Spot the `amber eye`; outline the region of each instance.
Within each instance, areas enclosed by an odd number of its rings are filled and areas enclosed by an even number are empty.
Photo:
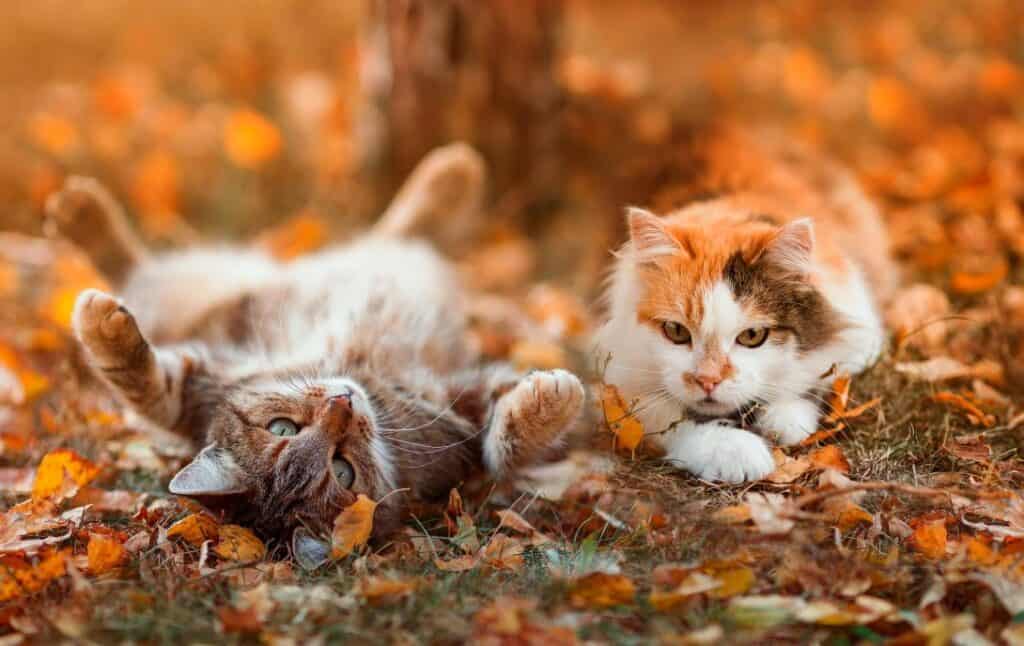
[[[288,418],[276,418],[270,422],[267,428],[268,431],[273,434],[282,437],[287,437],[297,435],[299,431],[299,428],[297,424]]]
[[[662,330],[665,337],[673,343],[678,345],[689,344],[691,341],[691,335],[688,329],[680,323],[672,321],[664,321],[662,324]]]
[[[756,348],[764,344],[769,335],[770,329],[766,327],[762,328],[750,328],[743,331],[736,337],[736,341],[741,345],[750,348]]]
[[[346,460],[336,456],[332,461],[331,467],[334,474],[338,481],[343,487],[348,488],[353,484],[355,476],[354,470],[351,464]]]

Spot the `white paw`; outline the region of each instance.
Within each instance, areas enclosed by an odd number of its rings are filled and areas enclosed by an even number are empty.
[[[714,423],[695,425],[691,423],[685,423],[677,428],[669,438],[667,459],[704,480],[737,483],[761,479],[776,470],[773,455],[764,440],[751,432],[737,428]]]
[[[791,445],[799,443],[817,430],[820,413],[818,406],[806,399],[794,399],[769,404],[760,415],[758,423],[769,435],[775,438],[782,445]]]

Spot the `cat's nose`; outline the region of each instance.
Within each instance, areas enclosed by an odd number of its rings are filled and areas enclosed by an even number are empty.
[[[709,396],[722,381],[722,377],[715,375],[694,375],[694,380],[702,389]]]
[[[352,399],[350,393],[329,397],[322,406],[321,411],[320,427],[330,432],[340,432],[346,429],[351,422],[353,415]]]

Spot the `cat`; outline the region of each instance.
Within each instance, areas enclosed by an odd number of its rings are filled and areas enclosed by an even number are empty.
[[[694,135],[688,143],[689,185],[681,191],[694,199],[661,217],[645,209],[629,208],[627,215],[629,240],[619,249],[604,297],[608,316],[596,334],[597,361],[605,363],[603,379],[619,388],[624,399],[635,402],[635,414],[670,462],[702,479],[735,483],[763,478],[776,468],[770,448],[755,430],[785,446],[799,443],[817,430],[824,390],[839,372],[858,373],[874,362],[884,347],[885,335],[878,309],[896,282],[881,216],[852,177],[839,166],[773,134],[718,124]]]
[[[583,409],[584,391],[579,378],[563,369],[522,373],[503,363],[480,365],[466,339],[461,293],[452,267],[428,244],[400,238],[422,215],[465,208],[461,201],[478,198],[481,162],[467,146],[436,150],[420,165],[376,228],[353,242],[283,264],[254,249],[199,248],[151,256],[136,239],[122,249],[124,276],[119,298],[95,289],[82,292],[75,303],[72,326],[88,366],[123,404],[149,422],[192,437],[203,449],[169,481],[170,493],[231,502],[234,517],[269,537],[299,530],[325,536],[337,514],[362,494],[379,502],[374,523],[376,536],[397,527],[408,502],[440,498],[477,471],[504,478],[557,445]],[[57,229],[73,231],[92,212],[91,232],[120,216],[108,194],[92,182],[73,180],[49,208]],[[444,193],[450,204],[439,205],[433,188],[463,184],[465,189]],[[132,235],[119,223],[116,236]]]

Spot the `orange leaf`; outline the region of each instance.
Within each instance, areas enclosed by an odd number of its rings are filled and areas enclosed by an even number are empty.
[[[418,587],[418,580],[397,580],[380,577],[369,577],[360,582],[360,594],[372,605],[381,605],[395,602],[413,592]]]
[[[219,541],[213,549],[214,553],[222,558],[237,561],[255,561],[262,560],[266,553],[266,548],[262,541],[249,530],[237,525],[230,524],[219,526]]]
[[[833,383],[829,403],[832,411],[830,417],[837,418],[841,417],[846,410],[849,399],[849,394],[851,382],[851,376],[844,374],[837,377]]]
[[[618,446],[630,451],[634,451],[642,441],[644,434],[644,428],[641,422],[629,413],[619,391],[614,385],[606,384],[603,389],[602,398],[602,404],[605,420],[609,428],[616,435],[616,442]]]
[[[288,261],[320,248],[328,241],[328,226],[323,217],[312,211],[302,211],[284,223],[266,232],[259,237],[257,244],[265,249],[278,260]]]
[[[228,158],[238,166],[248,169],[256,169],[280,155],[282,144],[281,136],[275,125],[264,116],[252,109],[241,109],[232,113],[228,119],[224,134],[224,146]]]
[[[355,502],[347,507],[336,517],[332,534],[332,558],[339,559],[346,557],[359,547],[366,544],[371,535],[373,526],[373,518],[377,503],[360,493]]]
[[[633,603],[635,596],[635,587],[632,581],[623,575],[609,574],[601,572],[594,572],[575,581],[570,590],[569,596],[571,604],[577,608],[585,608],[600,609]]]
[[[43,150],[55,156],[62,156],[72,153],[78,146],[80,137],[77,127],[69,120],[60,116],[43,113],[33,117],[29,123],[29,134],[34,144]]]
[[[924,523],[917,527],[910,539],[911,545],[918,551],[928,558],[937,559],[945,557],[947,544],[947,529],[943,520]]]
[[[1009,271],[1008,263],[1001,255],[988,271],[982,273],[966,272],[958,272],[953,275],[950,282],[950,288],[955,292],[962,294],[976,294],[989,291],[1004,281]]]
[[[114,538],[100,534],[91,534],[87,547],[87,559],[89,572],[94,575],[102,574],[122,564],[127,558],[128,552],[120,541]]]
[[[75,494],[81,486],[85,485],[94,479],[99,472],[99,467],[69,449],[60,449],[45,455],[37,470],[32,492],[33,499],[38,500],[46,498],[54,498],[60,500]]]
[[[219,528],[216,520],[208,514],[200,512],[191,514],[171,525],[167,531],[167,538],[177,537],[195,546],[202,545],[205,541],[218,539],[219,533]]]
[[[808,458],[813,466],[817,468],[827,469],[834,469],[842,473],[848,473],[850,469],[850,465],[839,446],[835,445],[828,445],[809,453]]]
[[[70,550],[62,550],[44,553],[34,565],[25,559],[11,556],[0,558],[0,603],[5,602],[26,595],[34,594],[47,586],[51,581],[64,575],[66,570],[66,560],[70,554]]]
[[[994,426],[996,420],[994,416],[986,414],[974,404],[962,396],[948,391],[945,391],[935,394],[932,399],[937,402],[943,403],[958,408],[967,413],[967,415],[972,424],[977,425],[981,424],[987,428]]]

